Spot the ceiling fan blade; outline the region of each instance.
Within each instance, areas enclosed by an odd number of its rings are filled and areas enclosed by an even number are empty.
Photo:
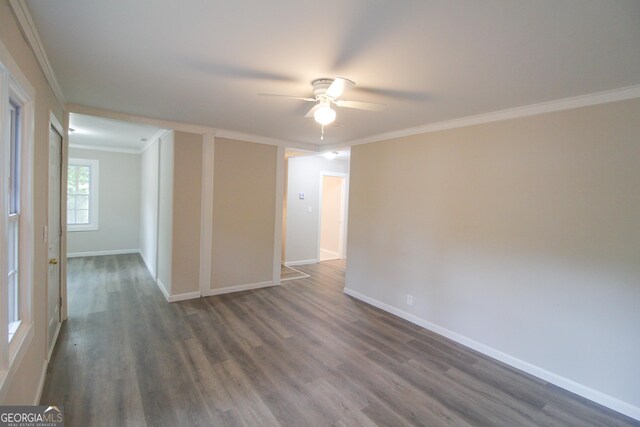
[[[331,84],[327,89],[325,93],[328,97],[336,98],[342,95],[345,90],[356,85],[354,82],[348,79],[337,77]]]
[[[318,104],[314,106],[306,113],[305,117],[313,117],[315,112],[320,106],[320,104]]]
[[[293,96],[276,94],[270,94],[260,93],[259,96],[278,97],[284,98],[291,99],[301,100],[309,102],[315,102],[318,101],[314,98],[309,98]]]
[[[338,107],[342,107],[358,109],[366,110],[371,111],[380,111],[384,109],[385,105],[383,104],[365,102],[342,100],[334,101]]]

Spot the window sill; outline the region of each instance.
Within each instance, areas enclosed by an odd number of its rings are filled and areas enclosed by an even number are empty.
[[[68,225],[67,228],[67,232],[75,232],[94,231],[98,231],[100,227],[91,225],[84,226]]]
[[[25,356],[34,335],[34,329],[32,323],[21,322],[14,334],[9,345],[9,364],[8,369],[0,370],[0,401],[3,401],[9,387],[17,370]]]
[[[17,331],[22,322],[19,319],[18,321],[10,323],[9,326],[9,342],[11,342]]]

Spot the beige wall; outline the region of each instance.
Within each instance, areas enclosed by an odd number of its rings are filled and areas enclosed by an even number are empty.
[[[21,34],[8,2],[2,1],[0,5],[0,39],[36,91],[34,133],[35,148],[34,153],[34,207],[35,263],[33,289],[33,315],[35,336],[27,348],[25,357],[20,364],[11,382],[3,386],[0,400],[1,404],[33,404],[36,396],[45,361],[46,305],[47,248],[42,239],[43,231],[47,219],[48,199],[48,151],[49,115],[51,110],[62,124],[63,120],[63,108],[57,101],[52,91],[48,85],[30,48]]]
[[[212,289],[255,283],[268,282],[272,281],[274,248],[277,147],[247,142],[216,138],[214,154],[213,226],[212,259]]]
[[[173,176],[174,180],[173,211],[173,261],[171,294],[173,295],[199,291],[201,202],[202,174],[202,151],[203,135],[176,131],[174,144],[174,169]]]
[[[332,176],[323,176],[322,199],[320,249],[340,254],[339,249],[340,233],[341,229],[340,225],[342,208],[342,183],[344,178]]]
[[[140,246],[140,180],[141,156],[136,154],[69,148],[69,158],[90,159],[95,159],[99,161],[99,218],[99,229],[95,231],[72,231],[68,232],[67,254],[77,254],[92,252],[123,250],[138,250]]]
[[[349,256],[346,287],[533,365],[636,406],[640,406],[640,274],[640,99],[625,101],[433,133],[352,147],[349,235]],[[414,296],[414,306],[406,305],[407,293]]]

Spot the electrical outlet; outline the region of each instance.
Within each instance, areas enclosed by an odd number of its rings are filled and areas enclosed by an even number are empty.
[[[407,305],[412,306],[413,304],[413,296],[411,295],[407,295]]]

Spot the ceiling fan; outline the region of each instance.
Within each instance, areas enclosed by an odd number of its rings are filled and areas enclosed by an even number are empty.
[[[328,125],[334,122],[336,118],[336,111],[332,108],[332,104],[337,107],[341,107],[359,109],[371,111],[379,111],[385,108],[383,104],[347,100],[339,99],[346,90],[356,85],[354,82],[348,79],[339,77],[335,79],[320,78],[312,81],[313,97],[299,97],[286,95],[268,94],[259,94],[265,96],[270,96],[281,97],[317,103],[306,113],[305,117],[314,117],[315,121],[321,125],[324,133],[324,126]]]

